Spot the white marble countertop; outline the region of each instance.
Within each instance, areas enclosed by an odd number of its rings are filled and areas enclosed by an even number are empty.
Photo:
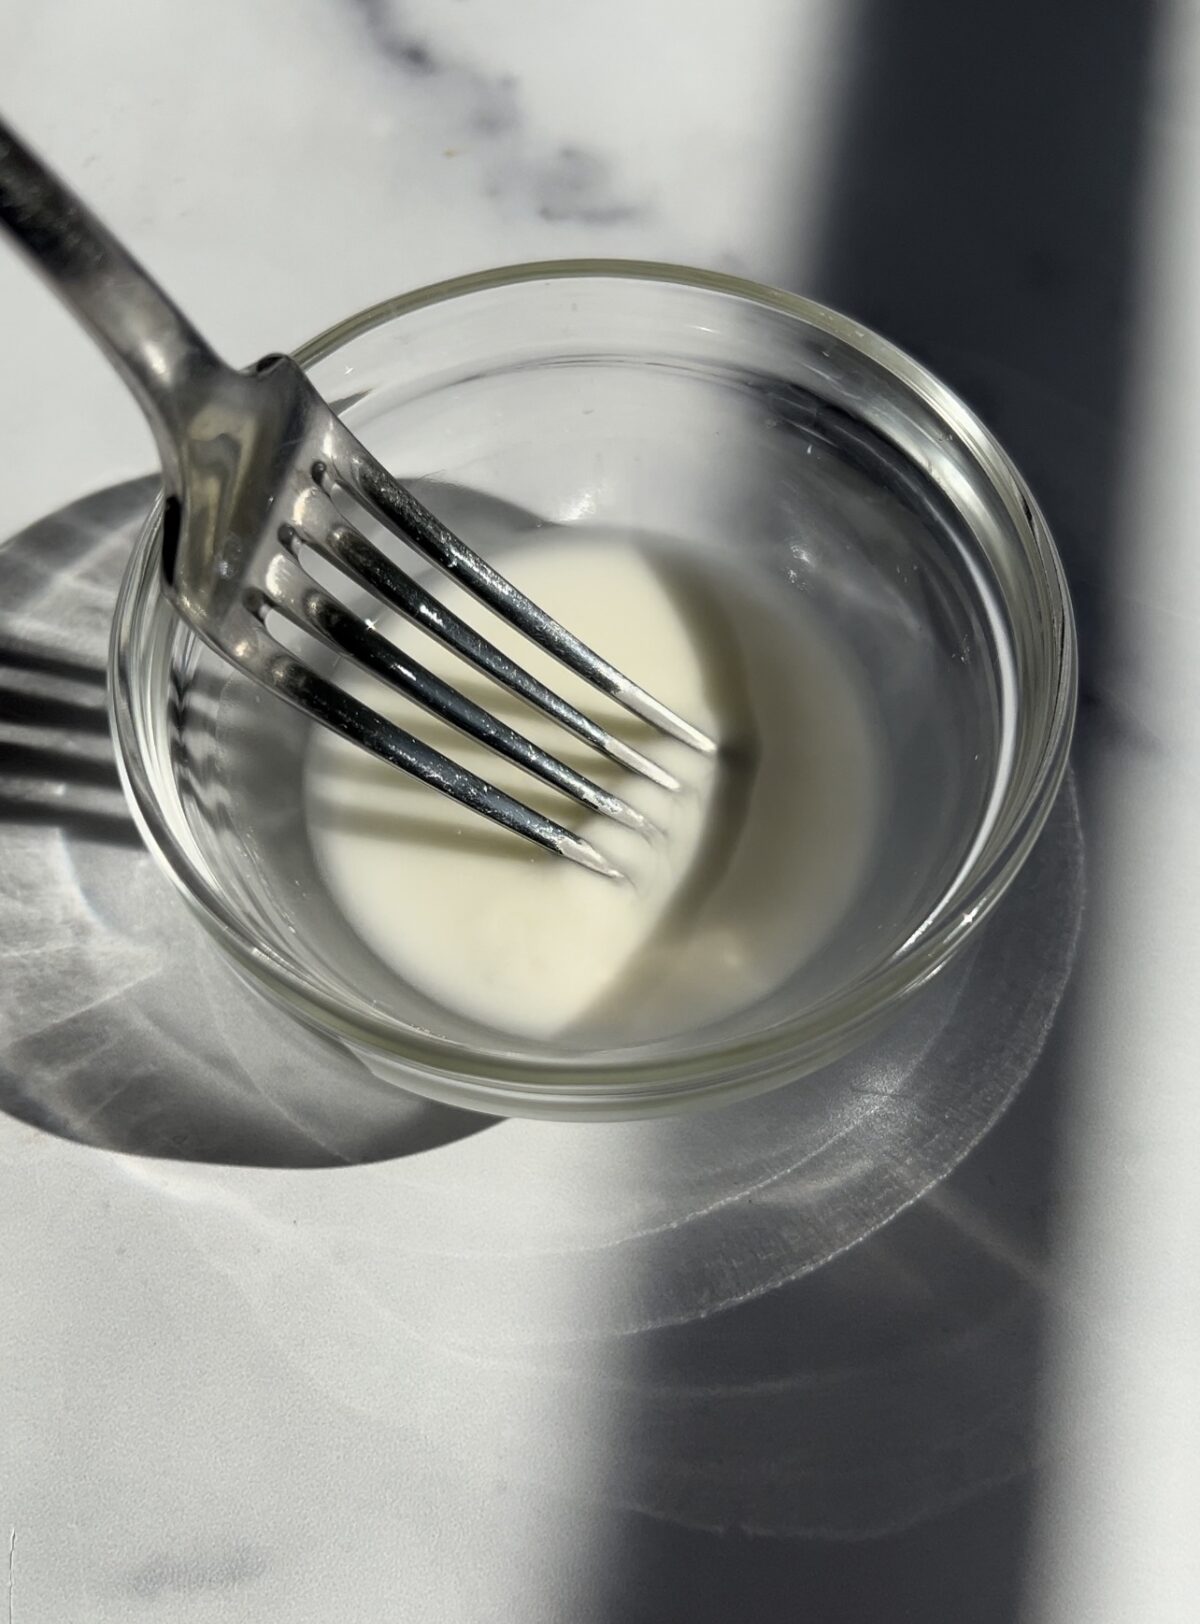
[[[967,1624],[1191,1621],[1200,1600],[1200,1206],[1198,738],[1200,335],[1200,18],[1188,4],[1085,6],[888,6],[823,0],[616,0],[588,7],[549,0],[48,1],[5,8],[0,107],[88,196],[232,360],[295,344],[353,308],[445,275],[531,258],[634,255],[733,270],[841,303],[922,356],[980,407],[1029,473],[1061,542],[1079,607],[1086,664],[1076,772],[1088,900],[1078,942],[1079,839],[1069,806],[974,985],[979,1025],[912,1060],[1009,1112],[957,1168],[912,1154],[880,1171],[923,1198],[869,1240],[824,1265],[811,1177],[778,1151],[787,1105],[743,1109],[681,1134],[508,1125],[374,1158],[326,1100],[306,1097],[270,1165],[236,1167],[209,1144],[120,1138],[121,1098],[165,1100],[192,1062],[166,1048],[161,954],[199,955],[181,913],[169,944],[139,938],[140,886],[160,883],[129,845],[76,847],[52,830],[37,849],[61,916],[0,821],[0,892],[37,922],[45,968],[0,942],[0,1371],[0,1604],[12,1624],[420,1619],[426,1624],[906,1618]],[[106,367],[23,265],[0,253],[1,607],[40,546],[90,581],[81,512],[108,568],[146,492],[123,485],[152,466],[150,438]],[[145,1065],[89,1095],[116,1011],[64,995],[79,953],[104,949],[136,996]],[[34,1107],[27,1085],[49,1030],[63,1062]],[[275,1079],[234,1079],[271,1119]],[[1042,980],[1016,996],[1024,931]],[[102,639],[104,602],[96,596],[79,636]],[[664,1149],[678,1154],[671,1180],[647,1172]]]

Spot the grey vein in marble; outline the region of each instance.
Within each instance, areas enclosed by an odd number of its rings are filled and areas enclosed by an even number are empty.
[[[611,164],[601,151],[566,141],[548,150],[532,137],[521,101],[519,80],[511,74],[490,74],[441,50],[434,41],[416,31],[408,21],[406,8],[395,0],[351,0],[374,47],[404,78],[408,96],[419,83],[440,100],[451,135],[447,136],[446,156],[472,152],[479,139],[487,143],[480,155],[485,195],[501,203],[527,209],[549,224],[572,223],[602,227],[643,221],[649,212],[645,203],[622,193],[613,181]]]
[[[263,1551],[248,1545],[239,1545],[227,1550],[197,1554],[191,1557],[163,1554],[154,1556],[134,1571],[129,1580],[129,1590],[141,1600],[156,1601],[168,1594],[185,1595],[217,1589],[228,1589],[252,1583],[265,1573],[268,1563]]]

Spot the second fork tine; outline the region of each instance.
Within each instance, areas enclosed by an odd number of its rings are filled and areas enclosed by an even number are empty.
[[[338,565],[389,607],[394,608],[488,676],[515,693],[588,744],[622,766],[671,791],[679,788],[678,780],[655,761],[621,740],[530,674],[404,572],[335,510],[329,527],[323,533],[312,527],[312,515],[307,515],[304,522],[285,526],[280,535],[285,547],[301,543]]]
[[[582,805],[629,828],[649,833],[651,822],[620,796],[604,788],[541,748],[449,685],[315,584],[293,559],[280,555],[268,569],[266,607],[272,607],[338,653],[346,655],[398,693]]]
[[[261,625],[261,638],[272,650],[242,660],[247,670],[306,715],[355,744],[511,832],[607,878],[622,879],[622,875],[587,840],[517,800],[419,740],[349,693],[316,673],[274,641]]]
[[[342,426],[337,467],[332,472],[354,498],[361,502],[396,535],[446,572],[473,595],[585,681],[658,730],[708,755],[716,750],[715,742],[617,669],[537,605],[441,523],[406,487],[398,481]]]

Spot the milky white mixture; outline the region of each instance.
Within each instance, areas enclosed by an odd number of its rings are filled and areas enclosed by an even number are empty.
[[[670,550],[592,532],[557,528],[528,538],[498,561],[510,579],[628,674],[722,744],[716,759],[662,737],[581,682],[447,582],[438,595],[558,691],[667,767],[685,786],[674,794],[617,768],[393,616],[378,627],[470,696],[645,812],[661,832],[652,840],[593,815],[348,666],[338,673],[343,685],[464,765],[592,840],[629,878],[623,883],[604,879],[513,836],[320,729],[313,730],[306,781],[307,814],[315,851],[334,901],[377,955],[426,996],[506,1033],[620,1043],[696,1028],[767,994],[821,945],[861,883],[877,830],[879,751],[862,694],[834,646],[796,600],[784,603],[725,568],[691,562]]]

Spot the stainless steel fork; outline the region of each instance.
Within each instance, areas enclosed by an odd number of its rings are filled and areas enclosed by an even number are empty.
[[[713,741],[625,676],[531,601],[451,532],[361,445],[287,355],[269,355],[243,372],[230,368],[85,204],[0,119],[0,222],[103,350],[137,400],[154,433],[163,466],[162,582],[180,616],[215,650],[310,717],[507,829],[604,875],[618,873],[592,844],[434,750],[312,669],[272,633],[276,614],[588,809],[635,828],[646,821],[626,800],[555,758],[420,665],[315,581],[305,562],[318,556],[606,757],[666,787],[677,787],[670,773],[551,690],[480,635],[371,543],[335,503],[341,492],[571,670],[663,733],[710,753]]]

